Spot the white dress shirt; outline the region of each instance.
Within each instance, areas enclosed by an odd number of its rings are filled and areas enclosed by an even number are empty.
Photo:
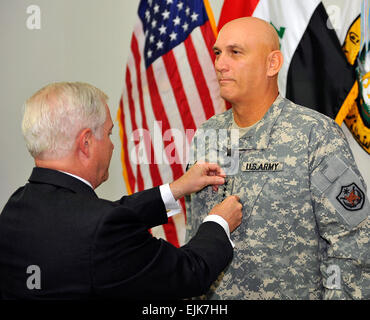
[[[167,212],[168,217],[169,217],[181,212],[181,208],[179,202],[174,199],[173,195],[169,186],[169,184],[166,184],[159,187],[163,202],[164,202]],[[229,226],[225,219],[224,219],[220,216],[216,214],[211,214],[213,215],[207,215],[203,221],[203,222],[212,221],[217,223],[222,226],[226,233],[229,239],[232,246],[234,247],[234,245],[230,238],[230,235]]]

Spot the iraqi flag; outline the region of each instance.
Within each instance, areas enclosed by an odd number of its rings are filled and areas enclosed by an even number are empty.
[[[356,83],[356,63],[360,42],[359,20],[361,9],[361,0],[348,1],[344,0],[334,2],[313,0],[225,0],[222,9],[218,26],[219,31],[228,21],[245,16],[254,16],[270,22],[274,27],[278,34],[280,42],[280,48],[284,57],[284,63],[279,75],[279,90],[281,95],[296,103],[316,110],[334,119],[342,128],[351,146],[357,164],[366,182],[370,186],[370,168],[369,128],[362,122],[362,135],[359,134],[358,125],[360,118],[356,101],[358,97],[358,87]]]

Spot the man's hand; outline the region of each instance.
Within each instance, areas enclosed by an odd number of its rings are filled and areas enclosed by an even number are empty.
[[[201,162],[197,162],[181,177],[170,184],[170,188],[175,199],[178,200],[184,196],[200,190],[209,185],[217,186],[224,183],[226,175],[222,170],[217,164]]]
[[[218,204],[210,211],[209,215],[215,214],[221,216],[228,223],[230,232],[232,232],[241,224],[242,218],[242,205],[239,201],[239,197],[235,195],[231,195],[224,200]]]

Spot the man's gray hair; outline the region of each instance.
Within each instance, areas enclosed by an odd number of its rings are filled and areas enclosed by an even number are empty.
[[[26,101],[24,108],[24,114],[22,124],[22,132],[26,142],[27,148],[33,157],[46,160],[54,159],[59,159],[67,155],[71,150],[77,136],[83,129],[90,128],[95,136],[100,140],[102,136],[102,127],[106,119],[106,111],[105,106],[109,97],[99,89],[87,83],[75,82],[61,82],[50,84],[41,89]]]

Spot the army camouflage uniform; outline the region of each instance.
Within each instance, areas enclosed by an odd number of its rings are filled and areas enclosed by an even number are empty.
[[[310,109],[297,105],[279,95],[261,121],[236,141],[223,133],[206,140],[205,152],[199,152],[203,133],[214,130],[230,132],[233,120],[232,109],[215,116],[203,124],[193,139],[190,164],[198,160],[213,161],[209,157],[212,152],[218,152],[218,162],[225,167],[228,157],[237,159],[234,170],[230,169],[233,165],[229,162],[227,182],[216,193],[210,186],[186,198],[187,218],[186,240],[193,236],[207,213],[227,196],[233,194],[238,195],[243,206],[243,222],[231,235],[235,248],[233,260],[203,298],[220,299],[370,299],[370,234],[369,203],[366,193],[366,185],[358,170],[347,142],[341,130],[332,119]],[[231,156],[232,150],[239,150],[239,154]]]

